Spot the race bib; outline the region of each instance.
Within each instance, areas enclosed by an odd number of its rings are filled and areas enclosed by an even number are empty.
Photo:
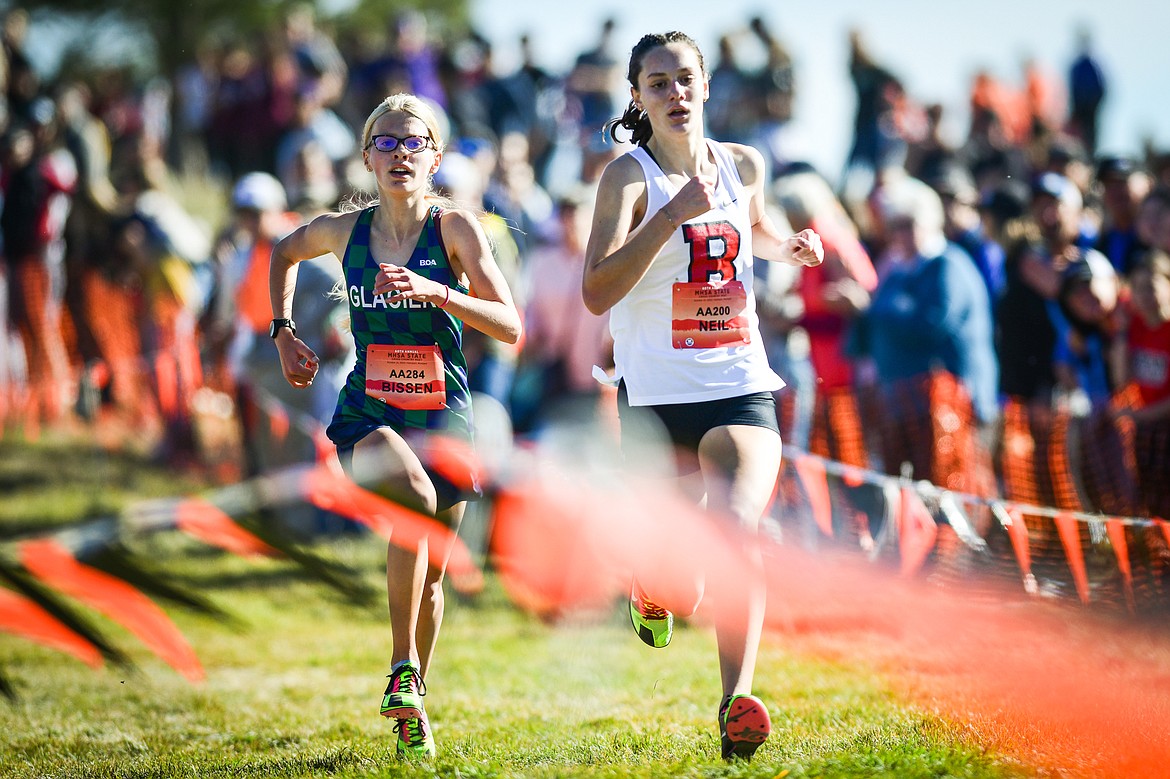
[[[747,305],[746,291],[741,281],[711,282],[676,282],[672,290],[672,344],[675,349],[738,346],[750,343],[750,330],[745,312]]]
[[[366,394],[402,410],[438,410],[445,407],[446,396],[444,367],[440,350],[436,345],[415,346],[371,344],[366,351]]]

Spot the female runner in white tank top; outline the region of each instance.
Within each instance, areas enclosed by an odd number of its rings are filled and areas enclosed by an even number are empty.
[[[695,570],[694,607],[706,588],[717,607],[716,626],[722,686],[718,717],[724,758],[750,758],[771,730],[767,709],[751,692],[764,612],[764,581],[756,537],[759,521],[772,496],[781,461],[781,444],[772,392],[785,384],[769,367],[759,331],[752,290],[753,258],[815,267],[824,257],[819,237],[808,229],[794,236],[781,235],[765,213],[763,156],[750,146],[718,143],[704,137],[703,106],[710,89],[699,46],[682,32],[645,35],[632,50],[629,67],[632,101],[624,116],[611,124],[630,130],[637,149],[610,162],[601,176],[583,280],[584,303],[596,315],[610,310],[622,426],[625,431],[637,409],[658,416],[679,452],[678,471],[691,482],[684,486],[718,516],[732,516],[744,532],[745,575],[733,581],[704,581],[702,570]],[[631,618],[641,639],[652,646],[664,647],[670,638],[674,616],[653,601],[652,583],[635,582],[631,594]]]

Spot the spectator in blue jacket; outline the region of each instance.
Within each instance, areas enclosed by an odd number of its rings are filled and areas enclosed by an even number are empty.
[[[969,256],[945,237],[943,207],[937,194],[922,181],[902,176],[884,184],[877,201],[888,239],[881,279],[863,319],[862,333],[857,346],[872,359],[879,384],[885,386],[942,369],[956,376],[967,389],[979,420],[986,422],[995,418],[997,369],[993,346],[992,321],[986,286]]]
[[[986,493],[991,483],[988,443],[998,412],[997,390],[998,368],[994,352],[992,313],[986,286],[969,255],[945,237],[944,210],[939,195],[926,184],[905,174],[885,176],[871,200],[887,242],[879,266],[879,281],[868,308],[857,322],[851,352],[869,358],[858,374],[877,380],[871,395],[880,465],[890,474],[904,473],[908,466],[914,478],[924,478],[947,488],[978,494]]]

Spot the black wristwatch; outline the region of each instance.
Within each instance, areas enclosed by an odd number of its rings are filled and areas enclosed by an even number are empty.
[[[270,337],[275,339],[278,333],[281,328],[288,328],[295,337],[297,331],[295,323],[292,319],[277,318],[272,320],[270,324],[269,333]]]

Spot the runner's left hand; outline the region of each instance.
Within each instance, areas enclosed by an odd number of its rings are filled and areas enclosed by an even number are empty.
[[[419,300],[440,304],[448,298],[442,284],[426,278],[404,267],[382,262],[375,278],[374,294],[385,294],[388,299],[393,300],[401,298]]]
[[[820,236],[811,229],[805,229],[787,239],[786,244],[793,264],[797,264],[808,267],[814,267],[821,264],[824,258],[824,250]]]

